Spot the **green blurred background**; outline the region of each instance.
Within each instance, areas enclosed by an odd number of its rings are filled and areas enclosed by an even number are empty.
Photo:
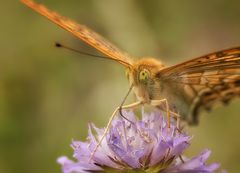
[[[92,122],[101,127],[106,124],[111,113],[120,103],[128,88],[128,84],[123,67],[114,62],[80,55],[64,50],[55,48],[53,44],[57,41],[75,48],[96,54],[97,52],[70,34],[34,12],[17,1],[1,1],[0,10],[1,11],[0,44],[1,55],[0,60],[0,173],[41,173],[45,172],[54,173],[60,172],[60,167],[56,162],[56,158],[61,155],[73,156],[70,146],[71,139],[85,140],[87,135],[87,123]],[[123,50],[136,57],[149,56],[157,57],[167,64],[172,64],[218,50],[240,45],[240,0],[203,0],[199,1],[187,0],[160,0],[156,1],[136,0],[66,0],[38,0],[40,2],[64,15],[74,19],[79,22],[87,25],[110,40]],[[235,100],[227,107],[219,107],[209,114],[201,116],[200,126],[190,128],[190,133],[194,136],[191,147],[187,152],[188,157],[198,154],[204,147],[213,150],[210,162],[220,162],[223,168],[231,172],[238,172],[240,168],[240,130],[239,101]],[[132,96],[128,101],[134,100]]]

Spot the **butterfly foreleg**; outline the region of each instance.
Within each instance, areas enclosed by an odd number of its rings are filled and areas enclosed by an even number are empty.
[[[141,101],[137,101],[139,102],[135,102],[131,104],[122,106],[116,108],[112,114],[109,120],[106,128],[105,129],[103,134],[98,142],[98,143],[92,152],[90,157],[89,162],[91,161],[98,148],[101,144],[108,131],[110,128],[112,122],[117,112],[123,109],[126,109],[135,108],[143,104]]]

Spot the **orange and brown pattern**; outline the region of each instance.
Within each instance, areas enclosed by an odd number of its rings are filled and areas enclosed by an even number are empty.
[[[131,60],[127,54],[122,52],[116,47],[110,43],[105,39],[101,36],[87,27],[83,25],[81,25],[72,20],[62,16],[55,12],[50,10],[44,6],[40,4],[38,4],[31,0],[20,0],[26,5],[50,20],[79,38],[95,48],[104,54],[126,66],[128,66],[132,63]]]
[[[198,115],[201,109],[203,108],[210,110],[214,104],[218,101],[222,102],[226,104],[233,98],[240,95],[240,47],[233,48],[216,52],[187,61],[170,67],[166,67],[159,61],[153,58],[143,58],[139,60],[133,60],[133,58],[121,51],[101,36],[85,26],[77,23],[46,8],[45,6],[38,4],[31,0],[20,0],[26,5],[74,35],[88,44],[92,46],[104,54],[108,56],[108,58],[116,61],[125,66],[128,70],[128,75],[130,83],[138,99],[145,103],[150,103],[150,100],[160,100],[165,99],[169,101],[171,111],[177,110],[183,119],[190,123],[195,124],[198,122]]]

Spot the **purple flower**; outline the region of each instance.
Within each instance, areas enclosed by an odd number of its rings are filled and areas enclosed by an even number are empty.
[[[67,173],[112,172],[129,172],[164,173],[214,173],[219,168],[219,164],[214,163],[209,165],[205,163],[210,154],[210,150],[203,150],[198,156],[191,159],[184,158],[184,161],[181,159],[184,151],[190,144],[191,137],[184,133],[177,130],[175,121],[172,120],[170,130],[168,127],[163,115],[159,111],[148,114],[143,113],[141,121],[137,119],[133,112],[124,111],[124,114],[132,123],[119,116],[114,119],[111,127],[93,156],[91,161],[90,159],[91,155],[102,135],[105,129],[99,129],[92,124],[89,127],[88,142],[73,141],[71,146],[74,150],[74,157],[77,161],[73,161],[64,156],[59,158],[58,161],[62,166],[63,173]],[[97,133],[93,135],[92,129]]]

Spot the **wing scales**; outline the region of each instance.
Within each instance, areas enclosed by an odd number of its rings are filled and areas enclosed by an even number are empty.
[[[101,36],[93,31],[87,27],[83,25],[81,25],[75,22],[74,21],[60,15],[59,14],[48,9],[44,6],[40,4],[38,4],[31,0],[21,0],[24,4],[31,8],[35,11],[49,19],[51,21],[68,31],[90,45],[109,57],[111,59],[115,60],[124,65],[128,67],[132,66],[132,61],[129,55],[120,51],[119,49],[110,43],[105,39]]]
[[[229,49],[213,53],[197,58],[193,59],[171,67],[161,70],[157,75],[160,81],[170,83],[173,85],[178,85],[182,86],[185,96],[189,98],[189,103],[190,105],[187,111],[189,115],[185,115],[190,123],[197,123],[198,117],[199,112],[202,107],[208,110],[218,101],[225,103],[227,103],[233,98],[240,95],[240,47],[239,47]]]

